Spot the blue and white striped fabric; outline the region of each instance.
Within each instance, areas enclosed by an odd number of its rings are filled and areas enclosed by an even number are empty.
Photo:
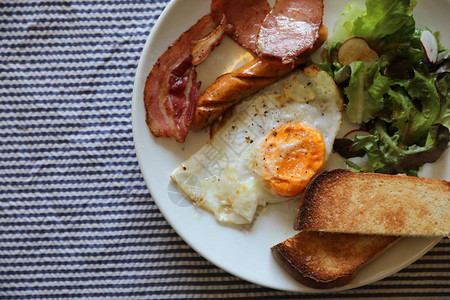
[[[0,287],[0,299],[93,299],[234,298],[298,299],[300,295],[266,289],[238,279],[207,262],[186,245],[169,226],[152,200],[139,171],[133,145],[131,123],[131,96],[135,71],[143,46],[154,23],[169,0],[0,0]],[[315,298],[450,297],[450,241],[446,239],[413,265],[386,279],[368,286],[336,295],[303,295],[302,298]]]

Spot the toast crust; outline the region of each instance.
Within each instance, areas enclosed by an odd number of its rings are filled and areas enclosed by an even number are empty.
[[[367,234],[414,236],[450,236],[450,182],[443,180],[371,173],[356,173],[348,170],[338,169],[322,173],[310,183],[300,202],[293,228],[299,230],[337,232]]]
[[[318,289],[327,289],[342,286],[351,282],[359,270],[400,239],[399,237],[391,236],[375,236],[363,235],[313,232],[303,231],[284,241],[276,245],[271,248],[272,253],[275,258],[294,279],[307,286]]]

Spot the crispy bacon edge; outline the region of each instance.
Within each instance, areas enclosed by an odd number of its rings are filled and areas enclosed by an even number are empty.
[[[147,78],[144,89],[144,104],[146,111],[146,122],[152,134],[157,137],[161,136],[174,137],[177,142],[184,142],[188,133],[188,129],[192,121],[198,95],[198,91],[201,83],[196,81],[196,75],[195,66],[202,62],[212,50],[222,39],[227,24],[225,15],[221,12],[213,12],[202,17],[188,30],[181,35],[157,60]]]

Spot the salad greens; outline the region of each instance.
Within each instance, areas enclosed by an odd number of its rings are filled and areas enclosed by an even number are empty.
[[[438,33],[433,33],[437,40],[439,52],[437,62],[430,62],[420,39],[423,29],[416,29],[412,13],[416,4],[416,0],[366,0],[365,7],[356,3],[349,3],[336,23],[334,37],[327,42],[327,55],[326,61],[317,65],[331,75],[342,90],[346,101],[346,114],[350,121],[356,124],[368,134],[357,135],[352,139],[337,139],[334,147],[337,152],[347,159],[354,157],[367,155],[370,166],[360,166],[348,160],[349,167],[356,171],[367,171],[394,174],[403,173],[416,176],[423,164],[436,161],[448,147],[450,136],[450,62],[449,53],[440,43]],[[349,65],[341,65],[338,60],[338,52],[343,42],[352,37],[363,38],[378,55],[378,59],[372,62],[356,61]]]

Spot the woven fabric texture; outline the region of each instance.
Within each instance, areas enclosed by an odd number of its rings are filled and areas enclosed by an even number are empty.
[[[400,272],[374,284],[350,291],[335,294],[305,295],[275,291],[246,282],[219,269],[194,252],[170,227],[153,201],[141,176],[133,145],[131,119],[131,97],[135,72],[144,45],[153,26],[169,0],[0,0],[0,295],[1,299],[209,299],[217,298],[236,299],[262,298],[266,299],[413,298],[444,298],[450,296],[450,241],[446,238],[421,259]]]

